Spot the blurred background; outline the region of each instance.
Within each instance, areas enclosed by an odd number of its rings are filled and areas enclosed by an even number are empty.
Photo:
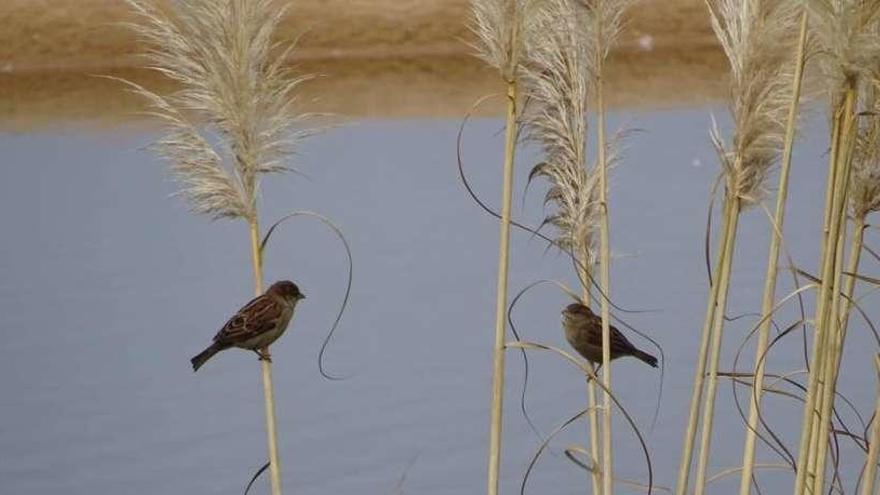
[[[142,101],[105,75],[129,78],[159,93],[175,89],[169,82],[138,68],[143,49],[122,24],[133,19],[117,0],[2,0],[0,12],[0,392],[0,492],[21,495],[119,493],[239,493],[266,456],[259,368],[253,353],[226,351],[194,375],[187,360],[203,348],[226,319],[252,295],[247,232],[242,223],[212,222],[189,214],[162,162],[145,149],[161,132],[142,112]],[[291,64],[322,77],[304,86],[303,110],[334,113],[340,125],[304,143],[294,164],[304,175],[274,176],[264,181],[261,205],[264,225],[293,209],[311,209],[331,217],[347,235],[355,255],[352,301],[327,355],[329,370],[352,378],[330,383],[319,376],[316,356],[345,291],[345,254],[330,230],[303,218],[277,234],[266,256],[267,281],[291,277],[308,296],[290,330],[273,349],[284,481],[288,494],[475,494],[484,489],[498,224],[470,201],[458,177],[455,140],[463,117],[480,97],[499,91],[498,75],[472,56],[466,0],[296,0],[281,27],[279,41],[300,40]],[[727,67],[710,28],[703,0],[645,0],[632,11],[609,69],[610,129],[633,129],[611,183],[612,297],[622,308],[651,311],[619,315],[663,344],[665,353],[663,396],[656,427],[649,429],[661,386],[660,373],[633,359],[615,363],[615,387],[647,437],[657,485],[670,487],[674,478],[706,293],[703,237],[709,189],[719,169],[708,135],[712,115],[729,128],[722,103]],[[816,267],[827,132],[823,112],[809,110],[796,151],[786,239],[799,266]],[[580,373],[551,356],[534,354],[527,405],[543,434],[584,407],[586,392]],[[478,194],[489,204],[498,204],[503,134],[499,100],[489,100],[464,129],[464,168]],[[730,314],[754,312],[758,307],[769,231],[760,211],[744,216],[733,276]],[[518,492],[524,471],[539,442],[518,412],[523,366],[519,353],[509,353],[502,480],[503,493]],[[579,422],[559,438],[537,466],[529,493],[570,494],[586,492],[589,476],[560,454],[565,445],[587,442],[587,426]],[[527,234],[514,233],[510,284],[512,295],[536,279],[553,278],[573,285],[570,263]],[[545,286],[526,295],[513,316],[525,339],[565,346],[558,316],[567,299]],[[743,427],[726,382],[720,389],[712,474],[740,463]],[[526,147],[517,161],[514,217],[534,226],[543,218],[541,186],[521,195],[537,155]],[[642,452],[621,420],[615,424],[617,473],[625,479],[647,480]],[[873,372],[856,366],[844,372],[840,389],[865,411],[873,404]],[[770,397],[778,434],[791,446],[797,441],[800,403]],[[745,318],[729,324],[722,367],[730,367],[737,346],[756,320]],[[847,345],[855,363],[871,363],[872,351],[865,332],[852,331]],[[761,472],[767,494],[791,485],[790,471]],[[779,370],[803,367],[797,344],[773,357]],[[717,482],[714,493],[733,493],[737,476]],[[857,455],[843,470],[854,477],[862,463]],[[780,462],[764,448],[758,462]],[[740,366],[750,366],[752,351],[747,346]],[[263,479],[252,493],[268,492]],[[618,493],[641,493],[621,484]]]

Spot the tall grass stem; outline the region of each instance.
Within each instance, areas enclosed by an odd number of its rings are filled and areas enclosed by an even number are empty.
[[[756,347],[753,391],[751,395],[739,491],[740,495],[750,495],[754,468],[756,439],[759,426],[759,411],[763,388],[765,364],[765,356],[769,339],[771,320],[770,315],[774,308],[779,258],[785,214],[792,155],[805,61],[808,20],[807,12],[805,8],[801,15],[794,76],[792,80],[792,98],[787,121],[775,211],[771,233],[771,240],[768,257],[762,303],[762,319]]]
[[[598,402],[597,397],[596,384],[592,379],[588,377],[587,385],[588,389],[588,406],[590,409],[588,416],[590,431],[590,449],[596,469],[589,470],[591,479],[592,493],[597,494],[602,493],[602,474],[600,466],[602,466],[602,460],[599,443],[599,434],[600,432],[598,419],[597,406]],[[595,374],[595,367],[592,367],[593,374]]]
[[[502,436],[502,415],[503,409],[506,315],[508,292],[509,249],[513,168],[517,129],[517,83],[512,79],[507,82],[507,103],[505,149],[502,183],[502,204],[499,247],[495,330],[493,352],[493,370],[489,457],[487,494],[494,495],[498,493]]]
[[[600,245],[600,275],[601,293],[607,295],[601,298],[602,338],[603,391],[602,458],[602,467],[603,495],[613,495],[613,478],[612,423],[611,419],[612,403],[610,393],[611,389],[610,320],[610,228],[608,204],[608,183],[607,179],[608,167],[606,154],[607,146],[605,131],[605,107],[603,85],[604,48],[602,46],[603,37],[601,33],[603,25],[598,26],[597,46],[595,50],[597,54],[595,87],[597,120],[597,143],[599,183]]]
[[[880,457],[880,355],[876,355],[875,359],[876,377],[878,381],[877,386],[877,394],[875,406],[874,420],[864,472],[863,484],[861,490],[861,495],[875,495],[874,489],[876,481],[876,471],[878,460]]]
[[[817,444],[825,441],[817,435],[822,418],[814,413],[817,406],[821,406],[821,379],[825,368],[833,305],[835,273],[840,271],[838,265],[838,248],[849,182],[851,155],[846,148],[855,141],[850,135],[855,133],[854,114],[856,99],[855,86],[850,86],[845,92],[840,108],[835,109],[828,180],[833,183],[826,192],[826,203],[824,240],[821,257],[820,288],[816,305],[815,328],[808,388],[804,403],[803,420],[800,440],[794,494],[801,495],[806,494],[808,485],[812,488],[814,479],[808,481],[808,476],[815,476],[815,471],[810,465],[816,463]]]
[[[589,439],[590,443],[590,453],[594,465],[594,469],[588,470],[590,475],[593,494],[600,494],[602,489],[600,465],[602,466],[599,441],[599,428],[597,408],[597,394],[595,382],[589,377],[587,378],[588,410],[589,408],[588,418],[590,433]],[[583,304],[589,307],[591,303],[590,285],[583,285],[582,296]],[[592,280],[592,276],[589,272],[589,268],[586,261],[579,266],[583,273],[579,280],[586,281]],[[590,363],[588,363],[591,368],[591,372],[595,376],[595,367]]]
[[[837,273],[838,281],[835,286],[836,291],[834,302],[834,309],[830,317],[833,318],[830,337],[829,354],[826,362],[820,421],[821,426],[817,438],[819,443],[816,458],[816,477],[813,488],[824,486],[826,457],[828,442],[822,440],[827,437],[831,426],[836,385],[842,358],[842,351],[847,329],[849,310],[854,291],[855,277]],[[860,259],[863,248],[865,217],[861,216],[855,219],[847,267],[845,271],[852,274],[858,273]],[[845,277],[843,290],[837,289],[840,285],[839,279]],[[841,246],[839,256],[842,256],[843,250]],[[845,234],[840,234],[842,239]]]
[[[271,491],[272,495],[282,495],[280,462],[278,451],[274,393],[271,364],[270,360],[262,359],[261,364],[261,370],[265,408]],[[258,222],[255,218],[250,223],[251,255],[252,261],[255,295],[260,296],[263,292],[263,282],[262,255],[260,247],[260,235]],[[269,355],[268,347],[261,350],[264,354]]]
[[[730,275],[734,253],[737,228],[741,205],[739,198],[728,192],[726,212],[726,216],[724,220],[725,238],[725,244],[719,254],[721,258],[721,270],[717,281],[718,287],[715,311],[713,313],[711,352],[709,364],[703,410],[700,449],[694,491],[695,495],[702,495],[705,491],[707,473],[710,454],[716,393],[717,389],[719,360],[722,343],[723,329],[726,305],[730,282]]]
[[[680,460],[678,476],[675,492],[676,495],[687,495],[689,491],[689,480],[693,456],[693,452],[700,415],[705,378],[705,374],[711,337],[719,285],[719,281],[723,266],[723,259],[719,256],[711,274],[711,283],[704,322],[701,332],[700,346],[693,384],[692,394],[689,409],[688,421],[685,432]],[[719,246],[726,246],[728,231],[724,228]],[[729,203],[725,203],[724,218],[728,216]]]
[[[732,138],[728,144],[714,122],[710,134],[720,162],[724,184],[724,211],[715,267],[710,280],[710,290],[702,333],[687,426],[683,443],[676,490],[677,495],[688,495],[697,429],[702,427],[694,491],[698,494],[704,493],[710,452],[719,361],[738,218],[741,212],[760,202],[768,189],[764,183],[777,162],[785,142],[786,118],[791,109],[790,61],[797,24],[793,5],[785,1],[741,0],[705,0],[714,32],[730,65],[729,107],[734,127]]]

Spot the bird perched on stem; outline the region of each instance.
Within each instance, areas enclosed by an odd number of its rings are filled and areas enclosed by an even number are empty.
[[[562,312],[562,321],[567,341],[578,353],[592,363],[601,365],[603,361],[602,349],[603,351],[602,319],[583,304],[574,303],[567,306]],[[610,326],[610,356],[611,360],[624,356],[633,356],[653,367],[657,368],[657,361],[656,357],[638,349],[614,326]]]
[[[201,366],[218,352],[234,347],[251,350],[257,353],[261,360],[271,360],[266,348],[284,333],[293,315],[297,303],[305,297],[294,282],[284,280],[275,283],[263,294],[250,301],[233,316],[215,336],[211,345],[196,356],[191,359],[193,370],[197,371]]]

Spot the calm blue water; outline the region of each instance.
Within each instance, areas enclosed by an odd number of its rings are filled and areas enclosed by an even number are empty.
[[[0,229],[0,419],[0,494],[184,493],[238,493],[266,455],[259,367],[253,353],[226,351],[193,375],[188,361],[252,293],[246,226],[190,216],[160,162],[142,148],[156,135],[131,127],[102,131],[59,128],[27,134],[0,134]],[[405,471],[404,494],[480,493],[484,488],[497,239],[497,223],[477,209],[459,185],[455,165],[456,120],[364,121],[320,136],[307,143],[297,164],[308,177],[282,176],[266,179],[261,205],[264,224],[293,209],[309,209],[331,216],[347,234],[356,258],[352,302],[327,356],[330,370],[353,378],[340,382],[324,381],[317,372],[317,353],[345,288],[345,254],[330,231],[312,220],[298,219],[276,237],[267,254],[266,279],[292,278],[308,293],[290,332],[273,348],[284,481],[287,492],[305,495],[340,493],[391,494]],[[664,344],[667,361],[663,401],[655,430],[648,432],[660,374],[631,359],[615,364],[614,387],[648,436],[658,485],[673,484],[706,292],[702,241],[708,189],[718,169],[708,137],[708,108],[617,114],[611,123],[644,129],[627,140],[624,162],[613,172],[612,199],[613,298],[624,307],[657,311],[620,315]],[[787,246],[801,267],[815,270],[824,177],[824,130],[817,111],[798,146],[787,227]],[[544,432],[585,406],[585,387],[577,372],[551,355],[534,354],[528,405]],[[768,230],[760,209],[744,216],[733,281],[731,315],[759,309]],[[537,442],[517,410],[522,364],[518,354],[510,353],[502,480],[504,493],[515,493]],[[468,172],[481,196],[497,205],[501,144],[499,119],[474,121],[464,143]],[[566,445],[586,442],[586,424],[578,423],[553,443],[553,453],[541,460],[529,485],[530,493],[585,494],[586,475],[559,454]],[[568,262],[525,233],[513,236],[511,291],[543,277],[575,283]],[[514,316],[526,339],[564,346],[558,312],[567,301],[556,290],[544,286],[526,295]],[[873,403],[872,344],[863,323],[854,320],[841,387],[868,417]],[[743,429],[725,382],[720,389],[712,472],[739,464]],[[616,470],[620,477],[646,479],[641,450],[618,416],[616,426]],[[795,447],[801,406],[787,398],[767,400],[768,416],[791,448]],[[755,318],[729,323],[723,365],[728,370],[736,346]],[[533,224],[539,222],[541,191],[533,186],[523,208],[517,196],[516,216]],[[775,371],[803,368],[794,339],[771,361]],[[778,493],[793,480],[789,472],[762,473],[766,493]],[[842,438],[847,482],[854,480],[863,458]],[[526,155],[517,168],[517,191],[522,191],[531,160]],[[737,478],[717,483],[712,493],[731,493]],[[875,261],[865,259],[865,272],[876,272]],[[762,461],[780,462],[764,449]]]

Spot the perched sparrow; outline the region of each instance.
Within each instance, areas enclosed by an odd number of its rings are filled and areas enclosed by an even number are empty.
[[[199,354],[191,359],[193,370],[197,371],[205,362],[218,352],[234,347],[255,351],[263,359],[269,360],[269,355],[260,350],[271,344],[284,333],[293,315],[295,307],[299,301],[305,297],[293,282],[285,280],[275,283],[263,294],[250,301],[233,316],[215,336],[211,345]]]
[[[602,323],[601,317],[595,314],[585,305],[578,303],[574,303],[567,306],[562,312],[562,321],[567,341],[575,350],[590,362],[601,365],[603,360]],[[653,367],[657,368],[657,358],[636,348],[616,327],[610,325],[610,356],[611,360],[624,356],[633,356]]]

